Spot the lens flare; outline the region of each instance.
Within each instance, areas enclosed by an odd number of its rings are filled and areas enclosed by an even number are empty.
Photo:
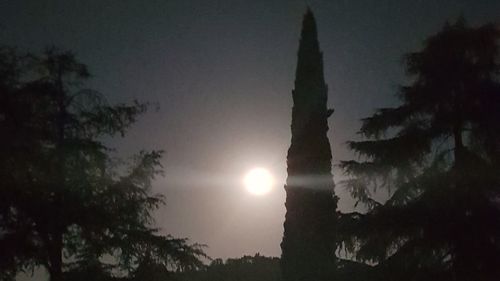
[[[270,172],[263,168],[256,168],[251,170],[245,175],[244,179],[244,183],[248,192],[254,195],[263,195],[268,193],[271,191],[273,184],[273,178]]]

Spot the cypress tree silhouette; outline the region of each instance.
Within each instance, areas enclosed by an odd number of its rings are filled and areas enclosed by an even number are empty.
[[[327,86],[324,80],[322,54],[319,48],[315,19],[309,8],[304,17],[299,49],[296,73],[295,88],[292,93],[294,105],[292,111],[292,139],[287,158],[287,166],[288,176],[285,188],[286,192],[286,200],[285,204],[287,211],[285,219],[283,240],[281,244],[282,252],[281,267],[284,281],[307,280],[323,280],[330,279],[335,267],[335,245],[334,232],[337,200],[334,194],[334,184],[331,169],[331,160],[332,156],[329,141],[327,137],[328,125],[327,118],[333,113],[333,109],[327,109]]]

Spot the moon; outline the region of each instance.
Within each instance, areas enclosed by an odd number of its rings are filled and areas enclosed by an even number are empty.
[[[267,169],[263,168],[254,168],[246,173],[243,181],[245,185],[246,189],[250,194],[260,196],[264,195],[270,192],[272,188],[274,182],[273,178],[271,174]]]

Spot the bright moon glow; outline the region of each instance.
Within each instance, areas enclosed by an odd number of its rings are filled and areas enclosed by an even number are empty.
[[[271,174],[268,170],[261,168],[255,168],[250,171],[245,175],[244,179],[244,183],[246,187],[247,191],[254,195],[262,195],[266,194],[271,191],[273,183],[273,178]]]

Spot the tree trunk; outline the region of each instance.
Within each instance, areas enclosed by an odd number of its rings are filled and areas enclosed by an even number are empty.
[[[464,147],[462,137],[462,131],[461,126],[457,125],[454,129],[454,154],[455,166],[460,168],[462,161]]]
[[[49,259],[50,265],[49,267],[50,281],[63,281],[62,270],[62,244],[63,246],[62,238],[62,234],[60,231],[56,231],[52,238],[52,242],[51,246],[49,250]]]
[[[63,70],[61,64],[59,67],[55,83],[56,83],[58,98],[58,114],[56,124],[57,133],[56,140],[56,151],[58,159],[56,165],[56,189],[54,201],[54,208],[53,221],[54,219],[51,248],[49,249],[50,269],[50,281],[63,281],[62,270],[63,231],[64,227],[63,218],[63,207],[65,183],[65,157],[63,148],[65,137],[66,113],[67,115],[65,100],[66,102],[66,96],[64,90],[62,76],[63,78]]]

